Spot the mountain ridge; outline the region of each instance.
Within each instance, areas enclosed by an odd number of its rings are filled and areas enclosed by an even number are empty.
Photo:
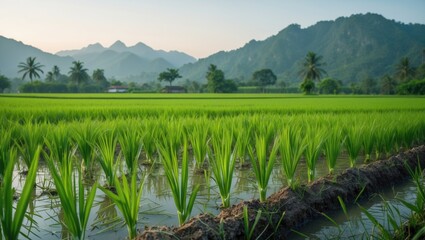
[[[413,64],[418,65],[420,62],[422,49],[425,49],[425,25],[419,24],[405,24],[389,20],[378,14],[369,13],[365,14],[355,14],[348,17],[342,17],[329,21],[320,21],[311,26],[304,28],[297,24],[292,24],[270,37],[261,41],[251,40],[242,47],[231,51],[221,51],[206,58],[200,59],[195,63],[187,64],[180,68],[182,75],[191,80],[205,82],[205,73],[210,64],[214,64],[224,72],[227,78],[242,81],[249,81],[254,71],[264,68],[270,68],[282,80],[289,82],[297,82],[301,80],[298,74],[301,63],[308,51],[312,51],[322,56],[327,65],[323,68],[327,71],[329,77],[335,78],[346,83],[360,81],[366,77],[379,77],[387,73],[391,73],[394,66],[401,58],[406,56],[410,58]]]

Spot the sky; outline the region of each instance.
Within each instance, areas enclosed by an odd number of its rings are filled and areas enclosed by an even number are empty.
[[[339,17],[362,13],[377,13],[400,22],[425,24],[425,0],[285,0],[174,0],[0,0],[0,35],[14,39],[52,53],[62,50],[79,49],[93,43],[100,43],[107,48],[117,40],[122,40],[128,47],[142,42],[155,49],[182,51],[197,58],[204,58],[219,51],[228,51],[239,48],[251,40],[263,40],[277,33],[289,25],[295,23],[299,24],[304,28],[324,20],[334,20]]]

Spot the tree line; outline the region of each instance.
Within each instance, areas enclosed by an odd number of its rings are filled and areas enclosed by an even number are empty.
[[[425,53],[421,66],[413,67],[408,57],[401,58],[394,68],[394,74],[387,74],[378,79],[367,77],[358,82],[354,82],[345,86],[342,81],[334,79],[328,76],[324,68],[326,64],[322,56],[310,51],[306,55],[301,64],[299,74],[301,81],[294,91],[301,91],[307,94],[336,94],[340,93],[363,94],[425,94]],[[28,57],[25,62],[19,63],[18,67],[24,81],[28,77],[30,82],[20,86],[19,90],[23,92],[104,92],[112,85],[127,85],[131,90],[140,91],[159,91],[163,88],[160,84],[145,83],[138,87],[136,83],[124,83],[114,79],[107,81],[103,69],[95,69],[90,76],[82,61],[74,61],[67,75],[62,74],[58,66],[54,66],[46,75],[44,82],[36,79],[40,79],[40,74],[44,74],[43,65],[37,62],[35,57]],[[223,71],[214,64],[210,64],[205,74],[206,84],[200,84],[195,81],[186,80],[182,85],[186,91],[195,92],[226,93],[236,92],[240,89],[251,86],[257,88],[256,92],[264,92],[271,87],[283,89],[288,88],[288,84],[282,81],[278,82],[278,78],[271,69],[265,68],[254,72],[249,82],[241,82],[231,79],[226,79]],[[170,88],[176,79],[182,78],[178,69],[170,68],[158,74],[157,81],[162,82],[168,82]],[[11,87],[10,80],[0,74],[0,93]]]

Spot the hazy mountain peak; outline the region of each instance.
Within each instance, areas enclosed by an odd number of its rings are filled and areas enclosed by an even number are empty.
[[[118,51],[122,51],[127,49],[127,47],[122,41],[118,40],[116,42],[112,44],[109,48],[110,49]]]

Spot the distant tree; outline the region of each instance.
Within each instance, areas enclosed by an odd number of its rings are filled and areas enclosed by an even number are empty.
[[[207,82],[207,86],[208,92],[216,93],[221,91],[225,80],[223,71],[217,68],[217,66],[213,64],[211,64],[208,69],[207,73],[206,74]]]
[[[70,76],[70,80],[76,83],[77,87],[83,82],[87,81],[89,79],[89,75],[87,73],[88,69],[84,68],[83,63],[84,62],[77,61],[73,61],[73,65],[70,70],[69,72]]]
[[[36,57],[28,57],[25,63],[23,62],[19,63],[18,68],[20,68],[21,69],[17,72],[19,73],[23,73],[22,79],[26,79],[24,78],[28,75],[30,79],[30,81],[31,83],[34,77],[40,78],[40,74],[38,73],[44,73],[42,69],[41,68],[45,66],[40,64],[41,63],[36,62]]]
[[[424,63],[420,65],[416,70],[415,78],[418,79],[425,79],[425,63]]]
[[[382,94],[395,94],[397,85],[397,81],[392,77],[388,75],[386,75],[382,77],[380,81],[381,91]]]
[[[255,72],[254,72],[252,77],[253,81],[258,83],[261,87],[263,92],[264,92],[264,90],[267,85],[272,85],[276,83],[277,78],[276,76],[271,69],[263,69]]]
[[[400,84],[397,88],[397,92],[398,94],[407,95],[405,94],[425,95],[425,79],[421,80],[413,80],[406,83]]]
[[[352,94],[356,94],[359,93],[360,89],[358,83],[354,82],[353,81],[350,85],[350,89]]]
[[[311,80],[309,79],[305,79],[301,85],[300,87],[303,92],[308,95],[312,93],[315,87],[315,83]]]
[[[414,68],[410,65],[410,61],[409,58],[405,57],[400,60],[400,61],[396,66],[396,75],[401,83],[408,82],[414,76],[415,72]]]
[[[53,72],[49,71],[46,75],[45,81],[48,82],[54,82],[55,80],[55,78]]]
[[[8,78],[3,75],[0,74],[0,93],[1,93],[6,89],[11,87],[11,83]]]
[[[232,80],[228,79],[224,80],[223,84],[220,90],[220,92],[225,93],[232,93],[237,92],[238,88],[236,82]]]
[[[161,81],[165,81],[169,82],[169,85],[172,86],[172,83],[175,79],[183,77],[179,74],[179,70],[178,69],[168,68],[167,67],[167,71],[161,72],[159,75],[158,80]]]
[[[104,74],[104,70],[102,69],[95,69],[92,74],[92,78],[96,83],[97,85],[102,87],[103,88],[107,88],[109,85],[109,83],[106,78]]]
[[[55,81],[59,81],[59,79],[61,75],[59,67],[56,65],[54,65],[52,69],[52,73]]]
[[[364,94],[371,94],[376,93],[376,86],[377,84],[375,79],[368,77],[366,78],[364,78],[361,82],[361,89]]]
[[[302,76],[304,80],[308,79],[313,81],[316,80],[320,81],[321,78],[323,74],[326,74],[326,71],[322,69],[322,65],[323,66],[326,64],[322,62],[323,57],[321,56],[316,55],[316,53],[309,51],[311,52],[308,52],[305,58],[301,69],[299,73]]]
[[[337,94],[339,90],[340,86],[340,84],[339,82],[335,80],[330,78],[326,78],[319,83],[318,86],[320,93],[329,94]]]

